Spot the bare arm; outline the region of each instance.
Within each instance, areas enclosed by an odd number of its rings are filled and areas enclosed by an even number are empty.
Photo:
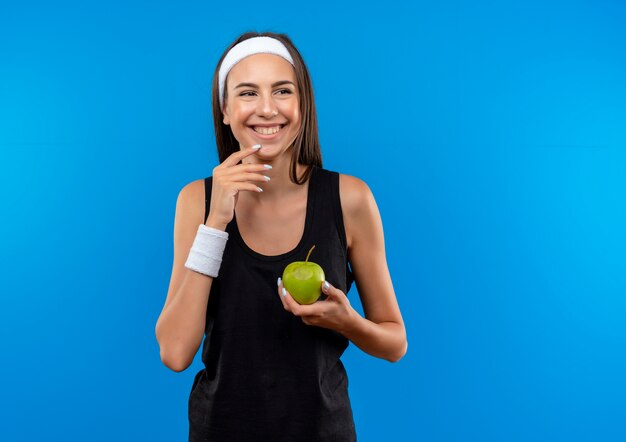
[[[408,346],[404,324],[394,291],[386,260],[382,222],[373,194],[363,181],[348,175],[340,174],[340,190],[341,204],[348,245],[348,255],[364,310],[365,319],[350,305],[345,293],[331,285],[327,288],[321,287],[329,296],[326,300],[308,305],[301,305],[290,296],[279,280],[278,293],[285,309],[300,317],[305,324],[332,329],[342,334],[363,351],[373,356],[393,362],[399,361],[406,353]]]
[[[203,180],[197,180],[184,187],[178,195],[174,227],[174,259],[170,284],[165,304],[157,322],[155,332],[160,349],[161,361],[169,368],[178,372],[185,370],[191,363],[201,344],[204,334],[208,300],[213,278],[191,270],[184,267],[199,226],[203,220],[205,192]],[[225,231],[226,226],[215,222],[210,217],[205,225]]]
[[[161,361],[168,367],[175,371],[183,371],[191,364],[204,336],[207,307],[213,278],[186,268],[185,264],[203,218],[206,200],[211,200],[211,209],[205,225],[224,231],[234,216],[234,209],[239,191],[259,192],[261,188],[253,182],[266,182],[266,176],[254,172],[268,171],[264,164],[247,163],[237,164],[247,157],[256,154],[260,144],[234,152],[212,171],[212,195],[206,195],[203,178],[188,184],[180,192],[177,200],[174,233],[174,260],[170,285],[165,305],[157,322],[155,332],[160,348]]]
[[[354,311],[353,318],[347,326],[341,333],[363,351],[371,355],[393,362],[398,362],[406,353],[408,346],[404,326],[395,322],[386,322],[376,323],[360,316],[358,312]]]
[[[381,217],[373,195],[366,183],[352,176],[340,174],[340,189],[343,214],[350,245],[348,252],[356,283],[366,318],[362,317],[356,310],[352,310],[351,319],[340,332],[362,350],[371,355],[394,362],[399,361],[406,353],[408,346],[405,327],[394,291],[386,259],[383,228]]]

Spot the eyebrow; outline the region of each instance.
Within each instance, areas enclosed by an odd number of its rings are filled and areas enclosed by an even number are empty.
[[[249,87],[258,88],[258,84],[244,82],[237,85],[234,89],[240,88],[243,87]],[[296,85],[292,82],[288,80],[284,80],[280,81],[277,81],[270,86],[274,87],[285,84],[290,84],[294,86]]]

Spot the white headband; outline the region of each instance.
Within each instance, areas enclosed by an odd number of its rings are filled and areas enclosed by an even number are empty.
[[[294,65],[293,60],[289,52],[282,42],[274,38],[265,36],[261,36],[248,39],[241,42],[234,46],[227,54],[224,58],[220,67],[218,79],[219,87],[219,92],[220,108],[223,108],[225,80],[227,75],[234,65],[244,58],[254,54],[263,53],[268,53],[280,56],[289,62]]]

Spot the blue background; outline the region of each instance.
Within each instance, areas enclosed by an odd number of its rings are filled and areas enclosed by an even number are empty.
[[[174,210],[177,194],[186,183],[209,175],[217,162],[210,104],[210,82],[220,54],[237,35],[248,30],[284,32],[290,35],[311,70],[318,112],[324,167],[362,178],[373,191],[383,220],[388,263],[408,334],[409,353],[396,365],[366,354],[352,344],[344,355],[359,441],[626,441],[626,297],[626,7],[622,1],[526,1],[512,2],[469,1],[354,3],[166,2],[3,2],[0,8],[0,187],[2,208],[0,341],[2,390],[0,440],[129,441],[181,441],[187,438],[187,401],[194,374],[202,367],[199,353],[190,369],[177,374],[161,364],[154,328],[166,297],[172,263]],[[348,298],[363,313],[355,286]]]

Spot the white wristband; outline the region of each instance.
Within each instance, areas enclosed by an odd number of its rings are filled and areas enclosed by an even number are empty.
[[[200,223],[197,233],[185,264],[186,268],[206,275],[214,278],[218,276],[218,272],[221,265],[222,257],[229,234],[223,231],[210,227]]]

